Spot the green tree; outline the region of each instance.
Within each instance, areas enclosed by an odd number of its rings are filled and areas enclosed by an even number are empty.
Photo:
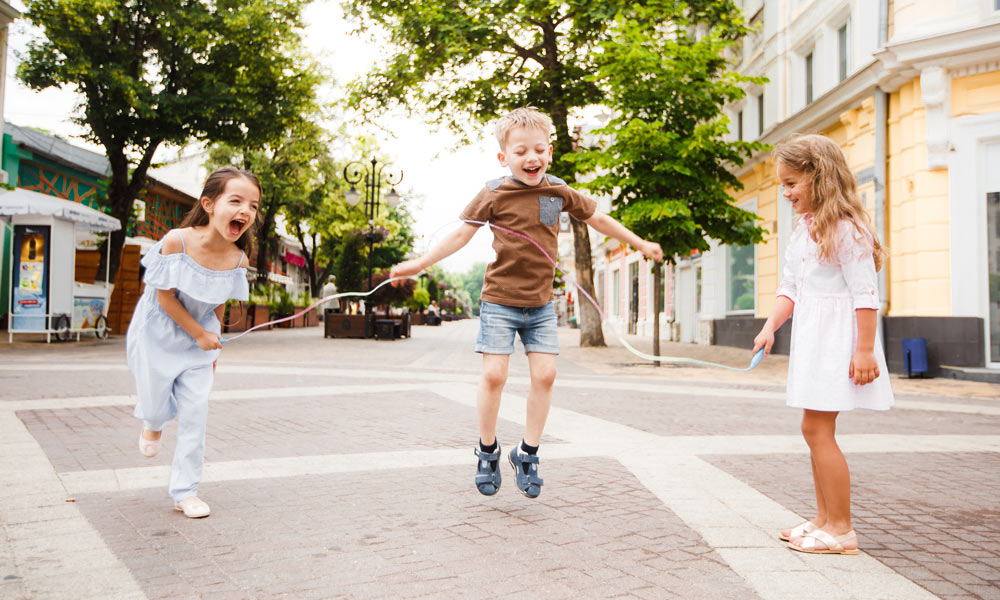
[[[87,139],[103,145],[111,166],[107,197],[112,215],[120,220],[124,227],[111,235],[111,274],[116,274],[125,235],[131,223],[133,201],[147,183],[147,172],[157,148],[163,143],[184,144],[192,140],[217,141],[243,148],[254,148],[279,137],[314,101],[317,72],[301,53],[301,10],[308,0],[150,0],[31,0],[24,16],[45,34],[30,43],[18,69],[18,77],[32,90],[73,85],[81,94],[81,112],[73,119],[88,129]]]
[[[602,45],[604,50],[595,79],[609,92],[606,101],[614,117],[596,134],[604,136],[602,143],[573,157],[580,169],[601,174],[585,185],[593,191],[613,196],[613,215],[639,236],[659,243],[669,264],[696,249],[703,252],[709,249],[709,237],[725,244],[748,245],[762,241],[763,230],[755,223],[757,216],[732,204],[731,191],[742,189],[742,184],[729,169],[766,147],[759,142],[727,141],[729,119],[723,115],[723,106],[744,97],[743,83],[763,84],[766,79],[743,77],[731,71],[725,54],[747,31],[739,10],[733,5],[707,23],[680,3],[669,16],[672,27],[669,34],[650,23],[664,16],[664,6],[635,6],[629,14],[619,14],[613,25],[614,38]],[[660,264],[654,266],[657,307],[662,286]],[[654,344],[658,353],[658,319],[654,321]],[[636,74],[643,74],[638,85]]]
[[[364,289],[368,286],[364,271],[366,265],[363,256],[362,250],[364,242],[360,235],[355,234],[347,236],[337,260],[336,277],[339,291],[355,291]]]
[[[272,257],[276,220],[279,214],[286,211],[292,213],[293,227],[299,225],[297,218],[303,213],[309,211],[316,197],[321,196],[322,183],[319,171],[328,159],[328,143],[324,130],[314,122],[303,120],[293,124],[276,143],[253,149],[240,148],[225,144],[217,145],[210,150],[208,165],[213,168],[224,165],[236,165],[250,170],[260,179],[263,190],[261,195],[256,228],[256,248],[257,284],[265,284],[267,275],[267,261]]]
[[[385,29],[398,50],[364,81],[354,83],[353,101],[373,114],[388,105],[424,106],[439,114],[456,129],[461,129],[465,119],[488,121],[511,109],[531,104],[551,115],[555,129],[553,173],[572,183],[576,173],[566,162],[574,143],[569,123],[571,110],[603,102],[606,91],[592,76],[602,61],[603,43],[614,39],[613,25],[615,15],[648,5],[650,25],[666,30],[669,15],[682,11],[695,23],[711,23],[731,18],[735,9],[732,0],[656,0],[640,4],[626,0],[388,0],[348,0],[346,7],[365,24]],[[593,296],[593,268],[587,225],[572,218],[577,283]],[[596,309],[584,304],[581,322],[581,346],[601,346],[605,344]],[[643,73],[634,73],[636,81],[646,78]]]
[[[384,241],[374,247],[373,265],[377,269],[388,269],[406,259],[407,255],[412,251],[415,238],[415,233],[413,227],[414,223],[412,215],[406,205],[401,205],[394,208],[388,208],[386,219],[398,226],[394,232],[390,232]]]
[[[474,263],[466,272],[454,276],[457,280],[459,288],[463,290],[468,294],[470,307],[475,315],[479,315],[479,310],[481,293],[484,282],[485,271],[487,266],[485,262]]]

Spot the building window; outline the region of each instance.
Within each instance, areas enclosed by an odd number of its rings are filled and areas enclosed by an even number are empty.
[[[994,9],[1000,11],[1000,0],[994,0]]]
[[[813,52],[811,52],[805,56],[805,96],[806,104],[813,102]]]
[[[762,91],[757,98],[757,111],[758,129],[757,133],[759,138],[761,136],[764,130],[764,92]]]
[[[849,66],[849,43],[848,39],[849,23],[845,23],[838,31],[838,50],[839,58],[838,73],[839,77],[838,81],[842,81],[847,78]]]
[[[728,251],[728,278],[727,311],[731,312],[740,311],[752,311],[755,307],[755,245],[746,246],[729,246]]]
[[[702,313],[702,268],[700,265],[695,268],[696,284],[696,298],[695,313]]]
[[[748,42],[748,55],[752,57],[761,46],[763,38],[763,6],[761,6],[749,20],[749,27],[751,31],[746,38]]]
[[[620,315],[620,272],[618,268],[613,271],[612,283],[613,307],[613,315],[617,316]]]
[[[744,139],[743,132],[743,112],[744,111],[740,110],[737,115],[737,139],[741,141]]]

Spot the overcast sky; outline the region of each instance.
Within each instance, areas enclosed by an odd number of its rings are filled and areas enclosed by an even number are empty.
[[[380,147],[387,151],[405,175],[399,188],[421,195],[420,199],[409,200],[420,238],[416,243],[417,251],[426,251],[430,236],[438,241],[444,231],[441,227],[457,218],[460,211],[488,180],[506,173],[496,160],[497,145],[489,134],[489,127],[483,127],[483,137],[470,145],[461,145],[451,133],[426,122],[420,115],[410,118],[399,113],[385,115],[378,120],[380,126],[358,131],[374,135]],[[350,35],[353,25],[345,21],[339,0],[316,0],[307,9],[305,39],[309,49],[334,77],[338,85],[324,89],[324,101],[334,100],[342,93],[343,85],[367,71],[379,59],[379,45]],[[84,131],[70,122],[69,118],[78,102],[78,96],[73,91],[51,89],[40,92],[29,91],[14,78],[17,61],[14,52],[24,50],[28,41],[37,33],[19,19],[10,26],[8,64],[4,110],[5,119],[18,125],[44,128],[70,139],[72,143],[103,153],[103,149],[88,144],[79,137]],[[476,262],[487,262],[493,259],[492,234],[482,229],[466,247],[440,264],[449,271],[462,272]],[[11,4],[23,11],[24,5],[20,0],[12,0]]]

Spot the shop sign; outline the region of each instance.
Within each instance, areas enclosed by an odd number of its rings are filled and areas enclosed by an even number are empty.
[[[288,250],[286,250],[285,258],[284,258],[287,263],[292,264],[301,268],[304,268],[306,264],[305,257],[297,255]]]

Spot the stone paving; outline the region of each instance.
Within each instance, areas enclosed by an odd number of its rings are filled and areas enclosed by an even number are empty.
[[[319,328],[254,333],[225,348],[211,402],[202,497],[214,508],[210,518],[190,521],[174,511],[165,490],[173,444],[173,425],[167,427],[162,455],[146,460],[135,449],[134,389],[124,362],[123,339],[51,346],[23,341],[0,351],[0,598],[935,598],[1000,598],[1000,385],[897,380],[898,407],[886,414],[864,411],[842,415],[838,434],[852,467],[855,522],[864,552],[856,557],[807,556],[785,549],[774,532],[809,516],[813,505],[807,450],[798,433],[799,412],[784,407],[781,373],[787,359],[773,356],[749,374],[695,368],[634,366],[621,348],[577,349],[574,330],[564,330],[554,406],[542,445],[543,495],[531,501],[518,494],[508,465],[499,495],[485,499],[471,486],[479,357],[471,351],[476,321],[414,328],[414,339],[392,342],[322,339]],[[505,449],[521,438],[528,381],[524,355],[514,356],[497,435]],[[687,354],[741,364],[747,352],[667,344],[663,354]]]

